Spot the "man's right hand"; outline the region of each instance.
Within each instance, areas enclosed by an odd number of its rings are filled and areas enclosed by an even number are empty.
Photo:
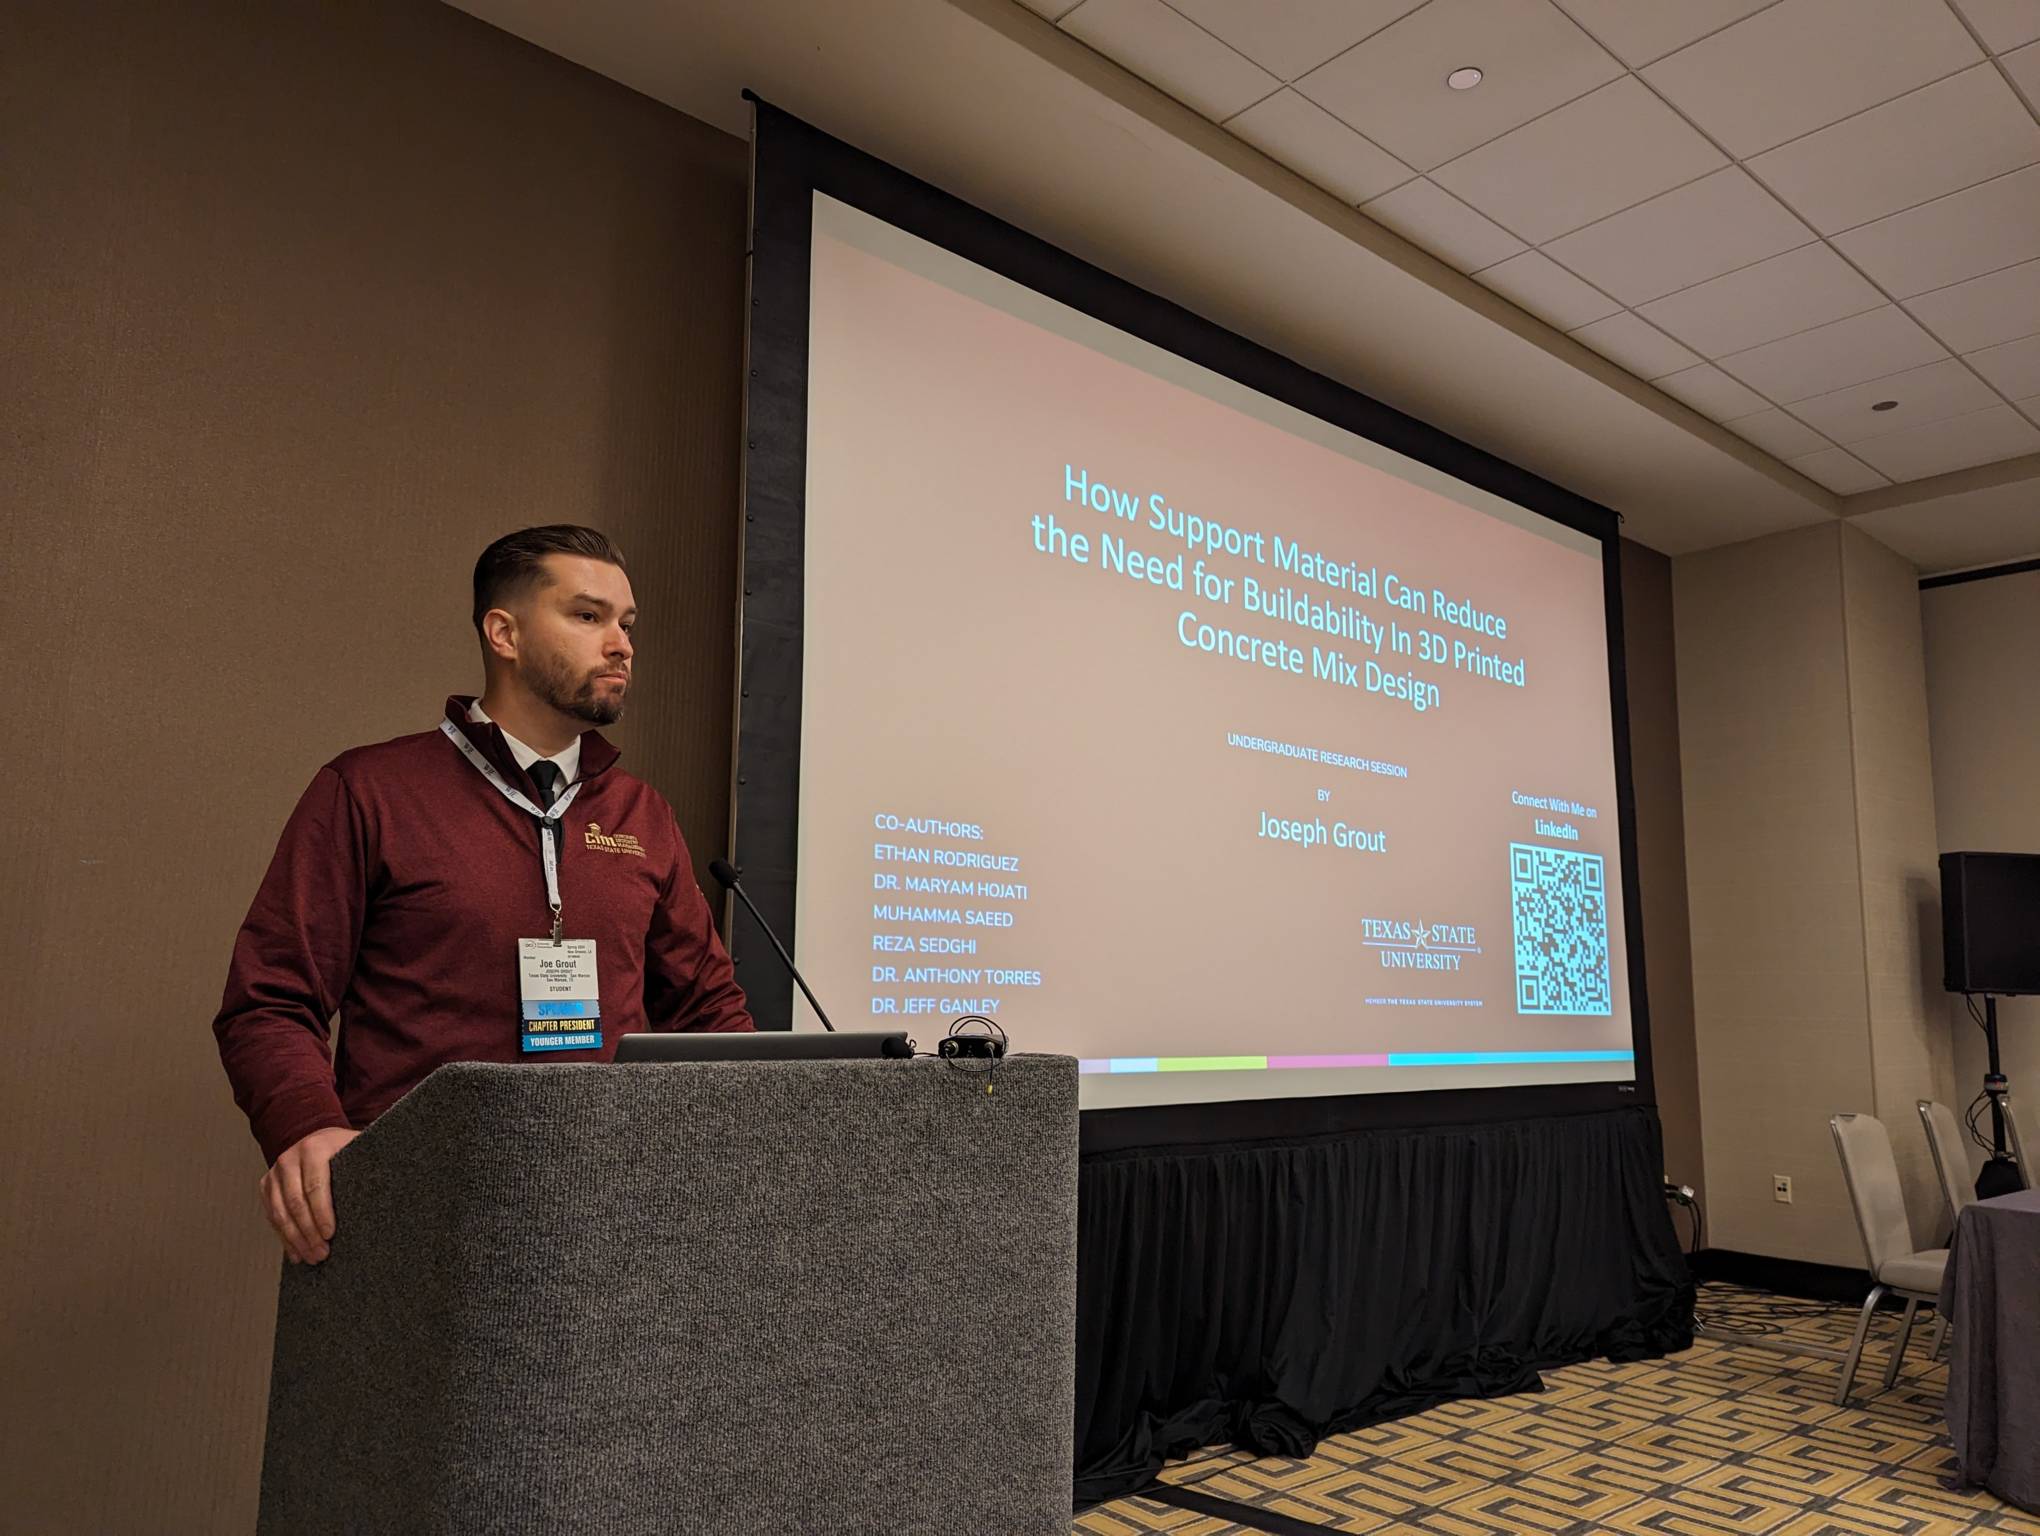
[[[318,1263],[327,1257],[335,1226],[328,1167],[334,1155],[361,1133],[351,1128],[326,1128],[307,1135],[281,1153],[259,1183],[264,1211],[292,1262]]]

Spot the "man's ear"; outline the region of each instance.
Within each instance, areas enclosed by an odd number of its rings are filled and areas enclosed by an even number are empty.
[[[489,610],[483,617],[481,627],[484,650],[492,656],[507,661],[515,661],[518,653],[518,628],[515,616],[506,609],[496,608]]]

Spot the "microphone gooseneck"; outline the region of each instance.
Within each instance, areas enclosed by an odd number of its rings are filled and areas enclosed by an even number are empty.
[[[825,1029],[833,1033],[835,1028],[795,964],[791,955],[741,884],[740,871],[723,858],[710,860],[709,869],[712,876],[743,903],[772,944],[783,963]]]

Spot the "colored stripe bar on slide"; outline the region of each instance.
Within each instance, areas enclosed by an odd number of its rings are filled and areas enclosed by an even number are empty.
[[[1279,1070],[1534,1064],[1634,1060],[1633,1050],[1583,1050],[1420,1053],[1369,1053],[1316,1055],[1082,1059],[1079,1070],[1086,1074],[1111,1074],[1197,1071]]]
[[[1397,1067],[1563,1063],[1602,1061],[1633,1061],[1635,1052],[1628,1050],[1576,1050],[1572,1051],[1523,1051],[1412,1053],[1390,1053],[1389,1065]]]
[[[1215,1057],[1086,1059],[1080,1061],[1080,1071],[1086,1073],[1140,1073],[1198,1071],[1265,1070],[1270,1066],[1269,1058],[1262,1056],[1225,1056]]]

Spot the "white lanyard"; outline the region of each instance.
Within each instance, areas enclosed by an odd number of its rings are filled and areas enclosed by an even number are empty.
[[[557,839],[561,829],[558,824],[585,781],[578,781],[564,792],[549,809],[543,811],[532,801],[507,781],[450,720],[441,719],[439,727],[473,767],[511,803],[542,822],[540,845],[552,921],[551,941],[557,945],[563,941],[562,901],[559,888]]]

